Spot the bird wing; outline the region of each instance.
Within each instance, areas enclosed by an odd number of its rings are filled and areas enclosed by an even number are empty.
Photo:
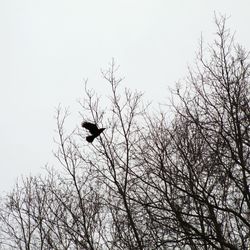
[[[83,122],[82,125],[82,127],[88,129],[91,134],[95,134],[98,133],[98,129],[96,125],[97,124],[95,124],[88,122]]]

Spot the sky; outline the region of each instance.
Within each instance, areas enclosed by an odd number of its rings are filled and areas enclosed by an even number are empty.
[[[227,25],[235,33],[236,41],[250,51],[249,15],[250,5],[249,0],[147,0],[0,0],[0,113],[1,117],[0,128],[0,194],[10,190],[14,185],[18,177],[38,174],[44,171],[45,164],[54,165],[54,160],[52,151],[55,147],[54,139],[56,135],[55,109],[60,104],[68,108],[73,115],[80,111],[80,107],[77,102],[84,94],[84,80],[88,79],[89,86],[104,96],[108,95],[107,85],[101,76],[101,69],[106,69],[113,57],[120,68],[120,75],[125,77],[123,86],[144,92],[146,99],[156,103],[163,103],[169,95],[169,88],[174,87],[176,82],[184,78],[187,74],[187,66],[193,64],[199,41],[202,32],[205,42],[211,42],[216,31],[214,20],[214,13],[220,13],[229,17]],[[76,117],[75,123],[80,124],[80,117]]]

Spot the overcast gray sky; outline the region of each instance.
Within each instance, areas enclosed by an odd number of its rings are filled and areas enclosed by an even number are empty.
[[[124,86],[145,92],[146,98],[158,102],[163,102],[168,94],[168,87],[172,86],[186,75],[187,64],[191,65],[194,60],[201,32],[203,32],[206,41],[211,41],[212,37],[216,30],[214,23],[214,11],[231,16],[227,24],[236,34],[236,40],[250,51],[250,34],[249,30],[250,20],[250,0],[103,0],[0,0],[0,112],[1,116],[0,131],[0,192],[10,189],[19,175],[38,174],[46,163],[52,163],[52,154],[54,130],[56,126],[54,115],[55,108],[60,103],[64,106],[70,106],[70,110],[77,113],[78,109],[76,102],[83,92],[83,79],[89,78],[89,85],[105,94],[106,86],[101,79],[100,68],[106,68],[113,56],[120,67],[120,72],[125,77]]]

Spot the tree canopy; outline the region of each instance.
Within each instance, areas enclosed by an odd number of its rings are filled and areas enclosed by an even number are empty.
[[[106,250],[127,249],[136,250],[169,249],[206,250],[249,249],[250,245],[250,99],[249,91],[250,75],[248,52],[234,41],[234,37],[226,27],[226,19],[222,17],[215,20],[217,29],[216,38],[212,44],[205,46],[202,40],[200,44],[196,64],[191,68],[185,81],[179,83],[172,92],[171,109],[162,110],[153,114],[144,102],[142,93],[122,88],[122,78],[118,77],[116,65],[112,62],[108,70],[103,72],[103,76],[110,88],[109,104],[104,107],[101,97],[92,90],[86,89],[80,112],[83,121],[91,121],[107,129],[91,145],[85,141],[86,132],[79,128],[69,133],[65,132],[65,122],[68,114],[59,108],[57,112],[58,151],[54,153],[61,168],[49,169],[46,177],[28,177],[15,187],[11,193],[2,198],[0,210],[0,240],[2,249],[75,249]]]

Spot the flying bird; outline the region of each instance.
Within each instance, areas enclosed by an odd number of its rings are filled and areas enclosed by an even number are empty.
[[[81,126],[86,129],[91,133],[91,135],[86,137],[86,140],[91,143],[92,143],[94,139],[102,133],[105,129],[106,128],[102,128],[98,129],[97,125],[89,122],[82,122]]]

